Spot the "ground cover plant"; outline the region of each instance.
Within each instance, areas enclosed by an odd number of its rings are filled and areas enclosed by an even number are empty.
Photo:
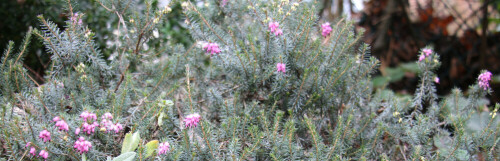
[[[478,77],[478,81],[464,93],[457,88],[450,96],[439,97],[434,93],[439,81],[434,72],[440,66],[439,55],[429,47],[422,49],[418,61],[420,81],[417,92],[413,96],[401,95],[372,86],[371,74],[377,67],[378,61],[369,55],[369,46],[360,41],[361,36],[352,29],[352,22],[342,19],[332,22],[321,22],[316,15],[321,3],[284,0],[229,0],[195,2],[172,2],[167,6],[159,8],[147,0],[144,4],[134,1],[98,1],[101,6],[119,19],[117,27],[111,36],[113,41],[107,48],[101,49],[94,44],[94,34],[81,20],[85,12],[73,10],[73,2],[67,2],[68,18],[64,27],[60,28],[43,16],[39,16],[40,26],[29,30],[24,42],[16,48],[13,42],[9,43],[0,64],[1,143],[0,160],[498,160],[499,120],[496,116],[499,105],[489,105],[483,97],[491,92],[489,85],[492,74],[486,70]],[[187,47],[170,43],[149,47],[150,40],[164,38],[155,30],[161,19],[170,13],[173,5],[180,5],[185,17],[185,24],[195,42]],[[42,41],[51,56],[51,68],[47,72],[44,85],[36,83],[21,63],[30,41]],[[103,59],[103,49],[112,54],[108,59]]]

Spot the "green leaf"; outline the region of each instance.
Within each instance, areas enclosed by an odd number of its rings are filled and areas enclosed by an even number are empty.
[[[158,120],[158,126],[160,126],[160,128],[163,124],[163,118],[165,117],[165,113],[161,112],[159,115]]]
[[[152,155],[153,155],[154,151],[158,148],[159,144],[159,141],[157,140],[153,140],[149,142],[146,145],[146,157],[148,157]]]
[[[113,161],[134,161],[136,154],[135,152],[125,152],[127,153],[122,153],[122,154],[114,158]]]
[[[139,131],[138,131],[133,134],[131,134],[131,132],[126,134],[125,138],[122,144],[122,148],[121,153],[123,154],[127,152],[131,152],[135,151],[135,150],[138,146],[140,139],[140,135]]]
[[[82,154],[82,161],[87,161],[86,155],[84,154]]]

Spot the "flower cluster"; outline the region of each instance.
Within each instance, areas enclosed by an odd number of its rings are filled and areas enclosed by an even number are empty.
[[[428,49],[426,48],[422,50],[422,54],[420,55],[419,60],[420,61],[424,60],[425,58],[430,56],[432,53],[432,49]]]
[[[73,16],[70,17],[71,22],[74,24],[82,25],[82,20],[79,16],[79,13],[74,13]]]
[[[48,152],[44,150],[41,150],[39,154],[39,156],[40,156],[45,159],[49,158],[48,157]]]
[[[25,147],[28,148],[29,146],[30,150],[29,152],[32,156],[36,156],[36,148],[33,146],[31,146],[31,142],[28,142]],[[39,154],[38,155],[43,158],[46,159],[48,158],[48,152],[44,150],[41,150]],[[49,132],[49,136],[50,138],[50,134]]]
[[[45,142],[51,141],[51,133],[49,131],[45,130],[41,131],[39,134],[39,138],[43,140]]]
[[[198,124],[200,120],[201,116],[198,114],[197,113],[193,114],[187,115],[185,119],[184,118],[185,127],[188,128],[197,127]]]
[[[87,153],[90,149],[92,146],[91,142],[87,141],[86,141],[84,137],[79,137],[79,139],[75,142],[73,147],[81,154],[83,153]]]
[[[95,132],[95,128],[99,125],[97,124],[99,123],[95,122],[91,124],[88,124],[86,121],[82,126],[84,134],[85,132],[89,135],[94,133]]]
[[[331,24],[327,22],[321,25],[322,35],[322,36],[326,38],[328,35],[329,37],[331,30],[332,32],[332,29],[330,25]]]
[[[281,72],[284,73],[286,72],[286,65],[283,63],[277,63],[277,72]]]
[[[97,120],[97,118],[96,114],[89,112],[85,111],[80,114],[80,118],[84,119],[83,120],[83,121],[87,121],[88,118],[89,120],[92,119],[95,121]]]
[[[167,142],[163,142],[165,143],[160,143],[158,149],[158,155],[161,155],[167,153],[170,149],[170,144]]]
[[[210,53],[211,55],[218,54],[222,51],[220,49],[218,45],[219,44],[213,43],[208,43],[204,45],[203,48],[206,52],[207,54]]]
[[[69,127],[67,123],[63,120],[61,120],[58,116],[54,118],[53,117],[53,121],[57,122],[56,123],[55,126],[59,128],[59,131],[69,131]]]
[[[283,32],[279,27],[279,23],[275,21],[276,22],[269,22],[269,31],[270,29],[271,33],[274,33],[276,37],[277,36],[282,35],[283,33]]]
[[[80,25],[82,25],[82,20],[79,16],[79,13],[74,13],[73,16],[70,17],[70,19],[72,22],[72,23]]]
[[[102,121],[101,119],[100,125],[97,121],[97,115],[93,113],[85,111],[80,114],[80,116],[84,122],[82,125],[82,129],[78,128],[74,131],[77,136],[80,132],[81,129],[82,131],[88,135],[95,133],[95,128],[100,127],[101,130],[106,132],[113,131],[116,133],[123,129],[123,126],[119,123],[114,124],[112,121],[113,117],[111,113],[108,112],[103,114],[101,117]],[[95,121],[92,123],[88,123],[87,120],[91,121]]]
[[[479,75],[478,79],[479,83],[479,86],[485,90],[486,90],[490,87],[489,82],[491,79],[492,73],[488,71],[487,71],[483,72],[483,73]]]

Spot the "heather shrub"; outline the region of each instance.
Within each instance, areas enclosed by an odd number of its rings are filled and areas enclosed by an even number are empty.
[[[435,94],[435,86],[440,83],[434,72],[440,66],[439,55],[429,47],[422,50],[418,62],[420,83],[414,95],[400,95],[388,90],[373,87],[371,75],[379,62],[368,53],[369,46],[359,41],[361,33],[354,33],[352,22],[342,19],[332,22],[318,21],[317,12],[320,7],[318,2],[241,0],[229,1],[222,0],[199,2],[171,2],[182,7],[186,24],[194,41],[191,47],[158,42],[168,41],[167,37],[158,35],[155,28],[162,23],[161,18],[171,12],[170,6],[159,8],[147,1],[144,5],[132,2],[98,1],[119,19],[110,47],[99,49],[94,42],[94,33],[81,21],[83,15],[68,5],[69,18],[62,30],[40,15],[41,27],[30,30],[17,51],[10,42],[0,62],[1,98],[1,158],[8,160],[46,159],[51,160],[442,160],[498,160],[499,120],[496,116],[500,104],[492,107],[483,98],[491,91],[489,87],[491,73],[484,71],[478,78],[478,83],[471,86],[465,94],[457,88],[450,96],[440,97]],[[36,84],[21,63],[31,36],[37,37],[51,55],[51,65],[44,84]],[[104,59],[103,52],[113,53],[108,59]]]

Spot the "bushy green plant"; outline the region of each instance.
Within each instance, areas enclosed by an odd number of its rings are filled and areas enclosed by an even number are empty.
[[[458,89],[451,95],[440,99],[435,93],[435,85],[440,81],[433,72],[439,67],[439,56],[430,49],[423,49],[418,63],[421,80],[415,96],[399,96],[390,91],[373,88],[370,77],[379,62],[368,54],[369,46],[359,41],[361,35],[354,33],[351,22],[343,19],[331,24],[318,21],[317,12],[319,3],[283,0],[278,1],[242,0],[241,1],[172,2],[182,6],[186,24],[195,43],[186,49],[181,45],[164,44],[149,46],[162,17],[169,12],[170,7],[158,8],[148,2],[142,7],[133,1],[99,1],[102,6],[118,17],[119,21],[113,37],[114,47],[103,49],[114,54],[106,61],[102,53],[94,44],[92,32],[78,21],[82,15],[71,14],[64,29],[60,30],[51,22],[40,15],[42,27],[29,32],[16,55],[10,42],[0,65],[2,118],[1,157],[9,160],[38,159],[46,157],[53,160],[355,160],[498,160],[499,120],[496,116],[499,104],[489,113],[483,98],[490,91],[488,84],[491,75],[481,75],[477,85],[471,86],[466,96]],[[47,74],[45,84],[35,84],[20,63],[32,33],[41,40],[51,55],[51,67]],[[69,13],[76,13],[69,4]]]

